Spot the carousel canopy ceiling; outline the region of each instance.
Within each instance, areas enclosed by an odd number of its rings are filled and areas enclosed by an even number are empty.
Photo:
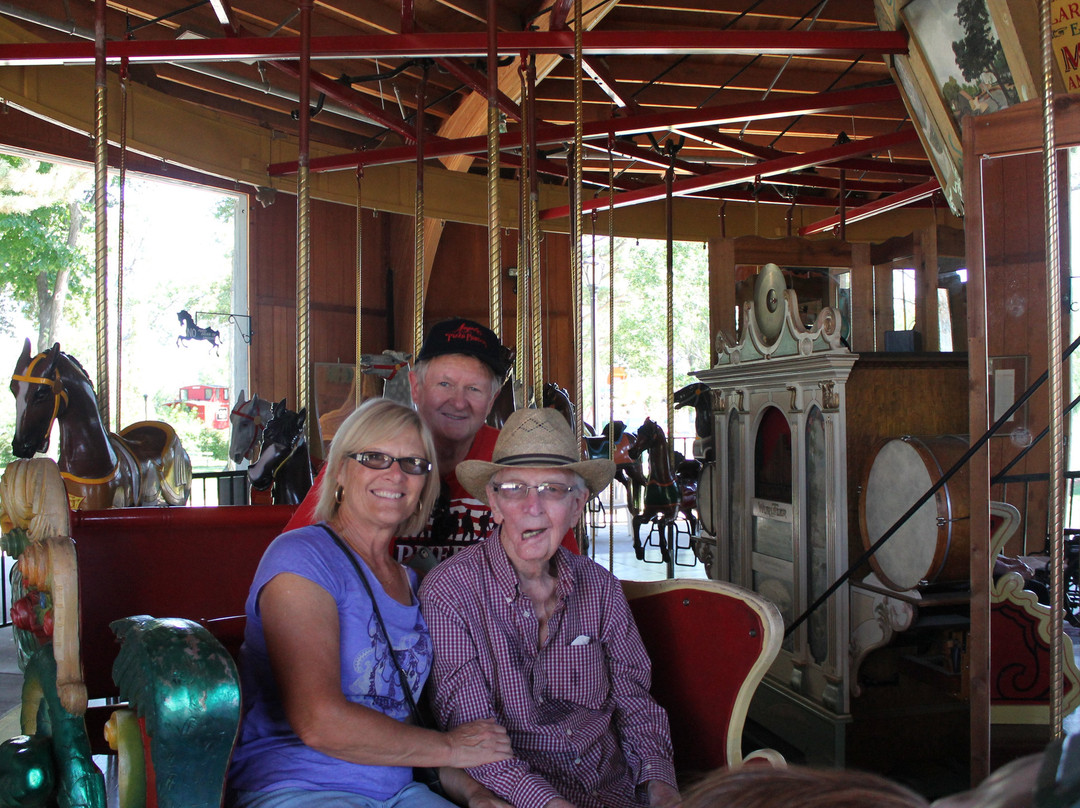
[[[908,51],[905,32],[879,30],[872,0],[584,0],[582,7],[582,170],[586,210],[607,208],[609,183],[617,207],[663,198],[667,168],[673,168],[672,192],[678,195],[820,207],[823,219],[835,213],[842,197],[847,209],[879,210],[903,204],[930,204],[938,184],[887,63],[891,55]],[[523,141],[537,144],[540,182],[567,184],[575,117],[574,2],[567,0],[314,0],[310,13],[310,139],[342,154],[312,160],[312,171],[354,170],[356,166],[414,161],[419,140],[425,156],[457,171],[487,172],[488,62],[496,50],[502,177],[518,175]],[[106,0],[104,18],[110,71],[126,60],[130,80],[166,94],[177,103],[210,108],[234,121],[295,135],[300,125],[300,60],[304,14],[290,0]],[[90,0],[1,0],[0,12],[34,37],[34,44],[0,43],[0,65],[94,62],[95,3]],[[270,175],[295,172],[294,161],[271,164]],[[497,44],[492,48],[488,8],[494,9]],[[545,218],[565,217],[567,209],[548,208]]]

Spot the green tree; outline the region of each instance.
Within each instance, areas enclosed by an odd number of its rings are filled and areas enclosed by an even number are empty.
[[[635,429],[646,414],[666,425],[666,375],[669,362],[673,366],[675,391],[696,380],[687,373],[709,367],[708,254],[700,242],[674,242],[673,249],[674,296],[673,355],[667,353],[666,248],[664,241],[615,239],[615,365],[626,369],[628,378],[615,381],[615,416]],[[591,404],[593,384],[596,388],[600,412],[595,417],[599,427],[608,420],[607,386],[609,351],[608,329],[609,261],[607,239],[598,239],[595,264],[596,326],[597,361],[595,374],[590,358],[586,359],[584,387],[587,405]],[[590,357],[591,334],[585,325],[586,353]],[[590,259],[590,242],[586,240],[585,258]],[[586,308],[591,293],[586,289]],[[587,282],[593,275],[587,270]],[[584,318],[591,321],[591,311]]]
[[[983,73],[988,72],[994,76],[996,85],[1015,103],[1016,98],[1010,71],[1004,58],[1000,42],[994,33],[985,0],[959,0],[956,13],[957,20],[964,31],[964,36],[951,44],[956,63],[965,80],[977,82]]]
[[[87,308],[92,291],[92,268],[88,248],[92,218],[87,215],[91,201],[87,192],[88,174],[85,169],[39,161],[0,153],[0,282],[8,299],[14,300],[25,316],[37,325],[37,350],[43,350],[60,340],[66,306]]]

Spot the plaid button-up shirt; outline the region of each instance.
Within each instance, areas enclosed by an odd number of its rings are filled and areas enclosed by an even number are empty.
[[[618,581],[593,561],[560,548],[554,557],[559,601],[548,623],[548,638],[539,646],[539,622],[495,533],[485,542],[466,549],[428,573],[420,590],[421,605],[436,651],[431,677],[436,718],[445,729],[490,716],[508,729],[516,758],[469,769],[475,778],[518,808],[537,808],[560,796],[581,808],[618,808],[648,804],[645,784],[654,778],[675,786],[670,735],[666,714],[649,695],[650,663]]]

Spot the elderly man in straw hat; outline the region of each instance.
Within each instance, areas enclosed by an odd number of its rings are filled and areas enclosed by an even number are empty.
[[[601,492],[612,480],[615,466],[608,460],[579,461],[579,447],[564,418],[552,409],[518,410],[508,419],[496,443],[491,461],[467,460],[457,466],[457,478],[472,495],[489,504],[497,527],[488,540],[462,551],[433,569],[420,588],[421,607],[436,649],[431,678],[436,718],[447,729],[478,718],[493,717],[509,731],[515,758],[467,770],[474,778],[517,808],[614,808],[678,804],[667,715],[649,695],[650,664],[618,581],[595,562],[559,547],[564,533],[578,521],[589,495]]]

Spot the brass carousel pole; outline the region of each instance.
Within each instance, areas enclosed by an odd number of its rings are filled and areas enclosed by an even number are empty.
[[[1056,359],[1062,355],[1062,334],[1057,167],[1053,103],[1053,68],[1051,14],[1051,0],[1041,0],[1041,49],[1044,86],[1044,161],[1045,171],[1046,259],[1048,334],[1049,477],[1048,526],[1051,551],[1050,614],[1056,618],[1063,613],[1063,569],[1064,565],[1062,497],[1063,487],[1063,433],[1062,429],[1063,395],[1062,364]],[[1063,731],[1063,632],[1056,626],[1051,632],[1050,655],[1050,729],[1052,738],[1060,738]]]
[[[123,427],[122,409],[123,325],[124,319],[123,315],[124,297],[123,289],[124,267],[126,190],[126,151],[128,100],[128,65],[126,56],[121,63],[120,75],[121,109],[119,158],[119,194],[118,217],[117,270],[116,292],[117,300],[116,397],[116,417],[115,426],[117,433]]]
[[[528,140],[532,170],[530,177],[530,248],[531,262],[530,273],[532,352],[532,365],[531,376],[533,385],[532,392],[534,405],[539,407],[542,403],[540,391],[543,383],[543,361],[541,273],[541,236],[539,220],[539,181],[535,157],[536,130],[535,99],[536,76],[535,65],[535,56],[530,55],[528,74],[530,105],[528,115]]]
[[[354,406],[359,407],[362,402],[361,365],[362,349],[362,259],[363,228],[362,215],[362,190],[363,170],[362,166],[358,166],[356,173],[356,260],[355,283],[355,305],[356,309],[355,324],[354,400]]]
[[[519,59],[519,73],[523,114],[522,129],[521,166],[519,172],[519,229],[517,259],[515,354],[515,376],[522,392],[522,402],[531,400],[532,383],[529,356],[525,348],[531,329],[529,325],[529,314],[531,299],[530,281],[531,263],[529,230],[531,221],[530,196],[531,152],[527,122],[527,117],[530,104],[527,74],[528,55],[523,52]]]
[[[107,0],[97,0],[95,7],[95,249],[95,290],[97,377],[97,396],[98,408],[103,424],[110,424],[110,396],[108,342],[107,254],[107,194],[108,172],[107,91],[107,74],[105,57]]]
[[[610,134],[608,144],[608,166],[609,182],[608,197],[609,205],[607,213],[609,260],[609,290],[608,294],[609,314],[608,330],[609,342],[608,361],[609,377],[608,386],[609,400],[608,425],[612,432],[608,435],[609,456],[614,462],[613,429],[610,425],[614,423],[614,378],[615,306],[614,284],[615,276],[614,213],[614,160],[613,156],[614,136]],[[614,484],[609,489],[609,522],[608,527],[609,549],[609,571],[613,569],[614,561]]]
[[[296,329],[297,351],[297,411],[306,407],[311,414],[309,385],[311,361],[310,338],[310,280],[311,258],[310,223],[309,155],[310,105],[310,43],[313,0],[300,0],[300,21],[299,131],[297,189],[297,285],[296,302],[297,312]],[[315,417],[308,417],[306,423],[309,446],[315,444]]]
[[[674,276],[673,235],[673,185],[675,169],[676,147],[670,140],[667,145],[670,161],[665,177],[666,189],[665,203],[666,235],[666,352],[667,356],[666,371],[667,429],[668,441],[668,459],[671,469],[675,469],[674,456]],[[674,545],[677,540],[672,525],[669,535],[672,545],[669,549],[669,560],[667,566],[667,578],[674,578]]]
[[[424,203],[424,162],[423,158],[424,138],[423,114],[426,101],[427,68],[425,66],[417,90],[416,131],[417,135],[416,180],[414,207],[414,272],[413,303],[413,339],[412,352],[414,359],[419,355],[423,340],[423,324],[425,277]]]
[[[575,391],[574,400],[578,405],[575,410],[575,435],[580,447],[583,437],[583,352],[581,308],[582,304],[582,234],[581,229],[582,205],[582,165],[583,133],[582,82],[582,0],[574,0],[574,131],[571,174],[572,182],[572,202],[570,227],[571,249],[571,318],[575,364]],[[584,531],[579,531],[579,544]]]
[[[501,256],[501,241],[499,209],[499,112],[497,104],[498,92],[497,17],[497,0],[487,0],[487,25],[488,116],[487,125],[488,165],[487,169],[489,264],[489,327],[501,341],[502,331]]]

